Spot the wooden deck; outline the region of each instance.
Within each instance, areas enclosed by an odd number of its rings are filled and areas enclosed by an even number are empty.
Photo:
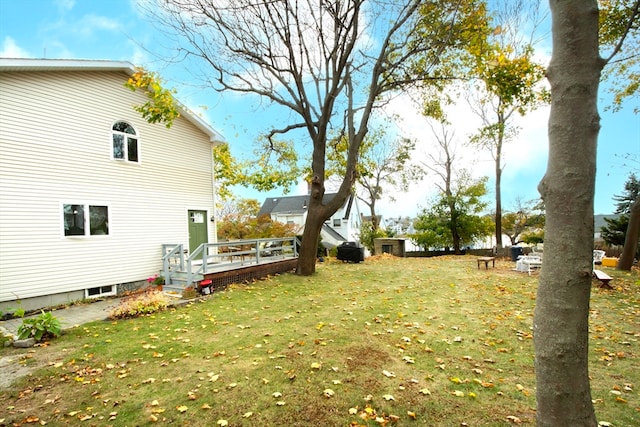
[[[242,265],[220,265],[213,268],[214,271],[204,274],[204,280],[211,280],[211,290],[214,291],[226,288],[229,284],[236,283],[244,283],[259,279],[275,274],[293,271],[296,267],[297,263],[297,258],[287,258],[283,259],[261,259],[259,263],[245,263]]]
[[[280,238],[276,239],[263,239],[223,242],[203,245],[187,257],[181,245],[163,245],[163,276],[165,280],[164,291],[173,295],[181,295],[186,288],[191,287],[206,293],[221,289],[232,283],[244,283],[265,277],[269,275],[291,271],[296,268],[298,256],[297,251],[297,244],[295,238]]]

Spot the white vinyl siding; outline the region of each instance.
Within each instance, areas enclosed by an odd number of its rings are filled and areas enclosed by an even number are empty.
[[[143,280],[161,269],[161,244],[166,243],[182,243],[188,246],[187,209],[205,209],[209,218],[213,209],[211,144],[209,137],[184,118],[177,119],[169,130],[162,124],[151,125],[145,122],[131,106],[147,102],[144,93],[132,92],[123,85],[127,77],[123,72],[0,72],[0,243],[0,302]],[[77,239],[65,237],[61,229],[61,205],[75,201],[105,206],[109,209],[109,235]],[[144,159],[143,163],[117,162],[112,160],[112,124],[123,119],[137,130]],[[210,227],[209,240],[214,241],[214,227]],[[60,129],[74,129],[73,138],[69,132]]]

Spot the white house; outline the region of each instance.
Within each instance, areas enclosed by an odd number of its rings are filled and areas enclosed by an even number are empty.
[[[184,108],[172,127],[147,123],[133,107],[148,101],[144,91],[133,92],[123,85],[135,68],[128,62],[81,60],[0,59],[0,310],[20,306],[26,310],[55,305],[94,296],[115,294],[138,286],[162,268],[162,244],[182,244],[192,250],[203,242],[216,242],[214,206],[215,190],[213,171],[212,147],[224,138],[201,119]]]
[[[361,222],[361,216],[356,197],[352,195],[348,197],[344,204],[325,223],[321,231],[322,243],[327,247],[335,247],[346,241],[359,241],[359,234]],[[309,201],[309,194],[299,196],[292,196],[272,198],[266,198],[257,216],[269,215],[272,220],[288,224],[293,224],[297,226],[297,234],[302,234],[307,215],[307,209]],[[335,196],[334,193],[324,194],[324,204]]]

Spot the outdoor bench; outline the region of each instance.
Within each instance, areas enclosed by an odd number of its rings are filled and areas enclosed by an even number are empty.
[[[593,270],[593,276],[597,279],[601,281],[601,283],[600,287],[603,288],[613,289],[609,284],[609,283],[612,279],[613,278],[608,275],[600,270]]]
[[[482,262],[484,262],[485,266],[485,269],[488,269],[488,263],[491,262],[494,269],[495,267],[495,257],[481,257],[477,258],[477,266],[479,270]]]

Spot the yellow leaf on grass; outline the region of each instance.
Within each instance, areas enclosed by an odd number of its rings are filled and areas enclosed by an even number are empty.
[[[244,418],[248,418],[252,416],[253,414],[253,412],[246,412],[241,416]]]
[[[176,409],[181,413],[183,413],[187,411],[188,409],[188,407],[184,405],[180,405],[182,406],[177,406]]]
[[[464,392],[460,391],[461,390],[457,390],[452,393],[457,397],[463,397],[465,396]]]
[[[395,377],[397,376],[392,372],[386,371],[388,370],[383,370],[382,373],[385,376],[390,378]]]
[[[223,427],[228,426],[228,421],[223,419],[221,419],[217,421],[217,425],[221,426]]]
[[[326,389],[323,391],[323,395],[328,398],[330,398],[334,396],[335,394],[335,392],[331,389]]]
[[[311,365],[311,369],[317,370],[321,369],[321,364],[317,362],[313,362]]]
[[[391,394],[387,394],[382,396],[384,400],[391,401],[395,400],[395,399]]]
[[[286,403],[283,401],[277,401],[276,404],[278,406],[284,406]]]
[[[273,394],[272,392],[272,397],[277,398],[282,397],[282,393],[280,392],[274,392]]]
[[[201,409],[206,409],[204,410],[211,409],[211,406],[209,404],[205,403],[201,406]]]
[[[350,415],[354,415],[358,413],[358,409],[355,407],[349,408],[349,411],[348,411]]]
[[[422,389],[418,391],[420,392],[420,393],[424,395],[431,395],[431,393],[429,389],[425,388]]]
[[[407,411],[407,415],[411,418],[415,420],[416,419],[416,415],[415,412],[409,411]]]

